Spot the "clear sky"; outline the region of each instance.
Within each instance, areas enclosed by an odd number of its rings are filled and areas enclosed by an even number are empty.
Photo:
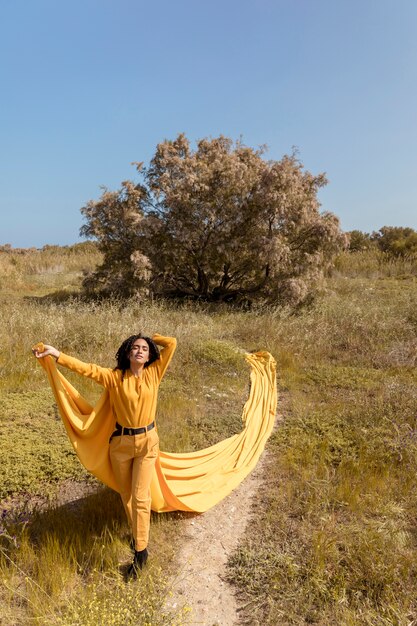
[[[376,230],[384,225],[417,226],[417,0],[147,0],[0,0],[0,244],[9,243],[16,247],[75,243],[83,220],[79,210],[90,199],[99,197],[101,184],[116,190],[123,179],[136,179],[132,161],[149,161],[158,142],[184,131],[191,140],[224,134],[254,147],[267,143],[270,158],[279,159],[295,145],[306,168],[314,173],[326,171],[330,183],[321,193],[322,208],[338,214],[344,229]]]

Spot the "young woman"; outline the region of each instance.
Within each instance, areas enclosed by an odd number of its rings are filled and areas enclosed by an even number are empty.
[[[159,439],[155,426],[155,421],[158,387],[176,348],[176,339],[155,334],[152,338],[137,334],[126,339],[116,352],[117,366],[113,369],[86,363],[65,354],[50,345],[45,344],[42,352],[34,349],[35,357],[40,358],[50,355],[57,359],[57,363],[71,370],[94,380],[108,390],[113,414],[115,419],[115,428],[110,441],[110,458],[113,471],[132,532],[135,552],[133,561],[127,574],[134,578],[147,561],[151,502],[150,489],[152,474],[159,450]],[[157,344],[163,347],[160,353]]]

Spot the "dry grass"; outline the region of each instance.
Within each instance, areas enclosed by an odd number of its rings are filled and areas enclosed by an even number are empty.
[[[102,256],[97,250],[96,246],[91,241],[64,247],[54,246],[46,246],[42,249],[8,249],[4,247],[0,248],[0,290],[3,296],[28,295],[44,296],[52,291],[60,291],[64,295],[78,290],[81,284],[83,272],[92,268],[101,261]]]
[[[239,430],[241,409],[247,393],[247,368],[235,347],[251,349],[267,348],[277,357],[280,389],[289,391],[290,403],[285,410],[285,423],[271,439],[269,466],[259,504],[246,539],[231,561],[231,573],[242,595],[242,620],[249,624],[292,624],[410,626],[417,613],[417,526],[417,425],[416,421],[417,297],[415,264],[411,259],[386,264],[366,253],[340,257],[337,271],[328,279],[325,292],[315,305],[298,313],[274,308],[241,312],[228,309],[189,305],[176,307],[161,303],[109,302],[103,304],[23,298],[19,283],[10,283],[8,298],[2,301],[0,335],[3,349],[0,355],[2,428],[1,450],[9,478],[3,492],[23,490],[40,494],[47,484],[69,478],[86,479],[68,445],[43,374],[30,355],[30,345],[44,339],[81,358],[112,366],[116,347],[127,334],[140,329],[175,335],[179,341],[178,351],[161,388],[158,420],[163,449],[188,450],[202,447]],[[72,509],[48,510],[28,524],[8,527],[9,540],[4,535],[1,598],[9,611],[6,623],[25,624],[36,618],[38,623],[93,624],[93,615],[114,616],[120,608],[134,607],[134,616],[118,623],[186,623],[187,613],[174,617],[163,616],[163,597],[169,592],[159,568],[172,560],[180,515],[152,517],[152,566],[139,584],[148,590],[153,603],[136,605],[135,586],[124,586],[119,564],[129,558],[122,537],[127,531],[119,502],[103,492],[79,505],[77,520],[66,526]],[[73,378],[78,388],[92,400],[100,391],[87,381]],[[14,446],[25,431],[29,433],[27,446]],[[52,435],[48,449],[44,446],[46,424]],[[41,296],[52,291],[43,284]],[[65,283],[65,263],[60,281]],[[41,284],[46,274],[37,275]]]
[[[104,490],[77,503],[50,508],[42,506],[38,513],[28,515],[27,502],[33,502],[33,495],[53,497],[60,484],[67,490],[72,480],[84,481],[88,478],[69,445],[44,374],[30,353],[30,346],[40,338],[84,359],[113,366],[115,350],[126,336],[140,329],[148,333],[156,331],[177,336],[181,345],[160,392],[158,419],[162,448],[173,450],[189,450],[209,444],[240,429],[240,415],[247,388],[247,366],[221,332],[217,333],[211,316],[190,307],[181,310],[158,303],[143,307],[134,302],[87,303],[71,299],[61,303],[52,298],[23,297],[18,283],[2,301],[0,335],[3,350],[0,355],[1,380],[0,387],[0,450],[3,473],[1,497],[18,493],[16,515],[5,518],[1,538],[1,570],[0,603],[7,608],[2,617],[4,624],[53,623],[69,625],[122,624],[187,624],[188,607],[179,607],[174,615],[163,608],[169,589],[166,575],[175,552],[177,529],[183,518],[177,514],[153,516],[150,548],[151,564],[137,584],[126,585],[123,577],[125,565],[131,557],[127,545],[128,530],[119,497]],[[90,400],[98,398],[100,387],[66,373]]]
[[[361,252],[346,252],[340,255],[337,260],[333,271],[333,275],[355,278],[355,277],[380,278],[384,279],[388,277],[403,278],[417,275],[417,255],[413,254],[402,257],[394,257],[393,255],[376,249],[372,250],[365,250]]]
[[[35,623],[47,626],[51,624],[96,626],[142,624],[165,626],[184,624],[187,611],[185,607],[170,613],[164,607],[165,600],[170,591],[163,564],[172,558],[173,526],[164,528],[164,542],[158,541],[158,531],[150,546],[151,564],[142,575],[138,584],[125,582],[125,565],[131,558],[126,540],[127,530],[123,511],[117,495],[104,489],[75,503],[35,513],[27,525],[9,523],[7,533],[3,533],[0,554],[1,589],[3,612],[1,623],[6,625]]]
[[[416,390],[417,334],[417,282],[415,277],[399,280],[354,275],[351,280],[339,275],[329,281],[327,294],[310,311],[269,324],[269,346],[278,356],[281,387],[291,392],[284,424],[271,439],[270,459],[258,511],[247,531],[247,539],[230,561],[231,578],[236,581],[246,610],[241,613],[243,622],[249,624],[410,626],[417,617],[417,523],[417,394]]]

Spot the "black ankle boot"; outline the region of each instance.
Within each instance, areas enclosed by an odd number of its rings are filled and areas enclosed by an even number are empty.
[[[146,563],[148,558],[148,552],[146,548],[138,552],[135,550],[134,558],[132,564],[130,565],[127,573],[129,578],[136,578],[138,574],[139,570],[142,570]]]

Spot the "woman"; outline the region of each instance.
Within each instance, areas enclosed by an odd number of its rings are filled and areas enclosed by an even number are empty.
[[[136,577],[138,570],[144,566],[148,558],[147,543],[148,545],[151,502],[150,489],[152,474],[159,450],[159,439],[155,426],[155,421],[158,387],[176,348],[176,339],[155,334],[152,338],[137,334],[126,339],[116,352],[117,366],[113,369],[86,363],[65,354],[50,345],[45,344],[42,352],[35,348],[33,352],[38,359],[50,355],[56,359],[58,364],[65,366],[71,370],[94,380],[108,390],[116,428],[110,439],[110,458],[113,471],[132,532],[135,552],[133,561],[128,570],[129,577]],[[163,350],[159,352],[157,345],[163,346]]]

